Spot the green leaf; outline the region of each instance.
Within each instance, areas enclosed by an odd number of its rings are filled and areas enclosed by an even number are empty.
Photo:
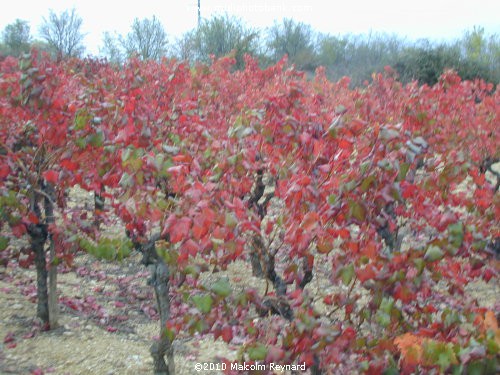
[[[479,361],[476,361],[469,364],[468,364],[466,373],[472,375],[480,375],[484,374],[484,364]]]
[[[75,121],[74,119],[75,126],[75,130],[80,130],[84,129],[90,118],[90,117],[88,114],[81,111],[79,111],[75,116]]]
[[[134,184],[133,177],[127,173],[125,172],[124,172],[118,184],[124,188],[132,187]]]
[[[416,268],[418,273],[417,272],[418,277],[423,271],[425,267],[425,263],[424,260],[420,259],[415,259],[414,262]]]
[[[95,250],[95,254],[94,254],[96,257],[108,260],[112,260],[114,257],[114,249],[113,245],[107,242],[107,241],[105,242],[100,242],[97,246]]]
[[[329,204],[332,205],[334,205],[336,203],[337,199],[336,195],[332,194],[330,195],[329,195],[327,199]]]
[[[85,137],[81,137],[83,138],[77,138],[75,141],[76,146],[82,149],[86,147],[87,146],[87,142]]]
[[[179,146],[181,144],[181,140],[178,134],[170,133],[169,136],[170,139],[174,145],[175,146]]]
[[[1,236],[0,237],[0,251],[2,251],[6,249],[9,243],[9,238]]]
[[[354,201],[350,201],[349,204],[349,212],[350,216],[362,222],[365,221],[366,215],[366,207],[362,204]]]
[[[258,344],[256,345],[248,348],[247,350],[249,357],[249,359],[254,361],[265,360],[265,359],[267,355],[267,347],[262,344]]]
[[[448,343],[444,343],[431,340],[424,344],[424,357],[429,359],[433,362],[441,367],[441,371],[443,372],[450,367],[451,364],[455,364],[459,363],[453,350],[453,346]]]
[[[397,179],[397,181],[403,181],[406,177],[407,174],[409,170],[410,164],[408,163],[401,163],[399,167],[399,173]]]
[[[200,312],[206,314],[210,312],[212,307],[213,301],[212,297],[207,294],[203,294],[205,295],[196,295],[192,297],[193,302]]]
[[[338,114],[342,114],[347,110],[345,106],[341,104],[339,105],[337,105],[335,109],[335,113]]]
[[[347,266],[342,268],[340,271],[340,276],[343,282],[346,286],[350,284],[353,278],[355,273],[354,270],[354,266],[352,263]]]
[[[375,181],[375,177],[374,175],[370,175],[363,180],[360,186],[361,191],[366,192]]]
[[[377,323],[381,325],[382,327],[386,327],[390,324],[391,320],[391,319],[390,315],[383,311],[381,311],[379,310],[376,315],[376,319]]]
[[[232,291],[231,286],[228,279],[226,278],[221,278],[211,286],[211,291],[220,296],[224,298],[230,295]]]
[[[343,189],[344,192],[349,192],[353,190],[357,185],[357,182],[353,180],[354,181],[349,181],[344,184]]]
[[[493,329],[489,329],[487,333],[486,348],[489,354],[495,355],[499,353],[500,348],[497,342],[497,338],[496,333]]]
[[[96,133],[91,135],[89,141],[90,144],[95,147],[100,147],[103,145],[104,141],[104,133],[101,131],[103,130],[97,130],[97,132]]]
[[[130,157],[132,154],[132,150],[131,148],[127,148],[122,151],[121,156],[122,162],[126,162]]]
[[[444,255],[444,253],[438,246],[432,245],[430,246],[429,246],[424,256],[424,260],[431,262],[442,259]]]
[[[165,327],[165,330],[163,332],[164,336],[171,342],[173,342],[176,336],[174,331],[169,329],[168,327]]]
[[[457,248],[458,248],[462,245],[464,237],[464,227],[462,222],[458,222],[456,223],[448,225],[449,240],[452,245]]]
[[[371,164],[369,161],[367,161],[363,163],[360,166],[360,170],[362,175],[364,175],[367,171]]]
[[[388,314],[390,314],[394,306],[394,300],[392,297],[386,298],[388,297],[384,297],[381,302],[380,305],[379,310],[384,312]]]
[[[400,373],[398,369],[394,367],[391,367],[385,370],[384,369],[383,375],[399,375]]]
[[[233,229],[235,228],[238,222],[236,216],[231,212],[227,212],[225,215],[225,225],[230,228]]]
[[[234,166],[241,158],[241,156],[240,154],[236,154],[229,157],[227,159],[230,165]]]

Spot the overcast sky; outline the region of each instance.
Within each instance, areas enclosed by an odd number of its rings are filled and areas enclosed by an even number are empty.
[[[496,0],[350,0],[312,0],[306,1],[284,0],[201,0],[201,17],[208,18],[215,14],[227,14],[239,17],[249,26],[264,28],[287,17],[310,24],[315,30],[335,35],[380,32],[394,33],[412,40],[427,38],[439,41],[460,38],[466,30],[470,30],[475,26],[483,26],[488,34],[500,33],[500,1]],[[115,31],[122,35],[127,33],[134,19],[155,16],[162,22],[172,42],[183,33],[195,27],[197,22],[197,0],[140,0],[136,1],[122,0],[29,0],[11,1],[1,7],[0,18],[0,31],[17,18],[29,21],[32,33],[36,37],[43,18],[48,16],[50,8],[58,13],[66,9],[75,8],[79,16],[83,18],[83,30],[86,34],[85,43],[88,53],[97,54],[104,31]]]

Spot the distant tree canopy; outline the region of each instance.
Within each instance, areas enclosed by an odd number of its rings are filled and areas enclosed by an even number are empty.
[[[179,58],[206,62],[210,62],[210,56],[220,57],[233,53],[236,60],[236,68],[242,68],[244,65],[244,54],[250,54],[254,55],[257,54],[259,33],[253,29],[247,28],[240,20],[227,16],[217,16],[202,22],[198,28],[185,34],[183,38],[177,42],[177,54]]]
[[[105,32],[99,53],[113,63],[120,64],[133,55],[145,60],[159,60],[164,57],[172,57],[193,62],[210,63],[212,57],[231,55],[236,59],[235,69],[244,69],[244,54],[250,54],[257,58],[262,68],[273,64],[287,55],[289,64],[312,75],[317,67],[324,66],[329,79],[337,80],[344,76],[350,77],[351,86],[359,86],[370,80],[374,72],[381,72],[388,65],[393,67],[402,82],[417,81],[431,85],[437,82],[444,69],[454,69],[464,79],[481,78],[496,85],[500,82],[500,38],[498,34],[488,35],[482,27],[475,27],[454,42],[438,43],[425,39],[414,42],[392,35],[371,33],[367,35],[334,35],[318,33],[309,25],[288,18],[262,31],[248,27],[239,19],[226,14],[205,19],[195,28],[187,32],[173,43],[169,44],[166,30],[157,17],[135,19],[127,35]],[[29,23],[18,19],[6,26],[1,35],[0,54],[18,56],[32,47],[46,51],[59,58],[81,56],[84,50],[81,19],[74,9],[57,14],[51,10],[48,19],[44,19],[39,31],[42,40],[32,40]]]
[[[70,11],[66,10],[58,15],[51,10],[48,19],[44,18],[39,31],[41,36],[47,43],[54,53],[58,58],[75,57],[81,56],[85,49],[83,43],[84,35],[81,30],[83,20],[76,13],[75,8]]]
[[[361,85],[365,80],[370,79],[373,72],[383,70],[384,66],[392,64],[398,57],[405,45],[404,41],[396,37],[383,34],[370,34],[366,36],[347,35],[342,37],[337,37],[329,35],[320,35],[317,49],[320,64],[326,68],[327,72],[331,79],[338,79],[344,76],[349,76],[353,85]]]
[[[417,80],[422,83],[434,84],[445,69],[454,69],[464,79],[482,78],[497,85],[500,80],[500,40],[497,36],[485,37],[484,29],[476,28],[471,32],[466,33],[462,39],[452,44],[433,44],[425,40],[413,45],[406,47],[392,63],[398,72],[402,81]]]
[[[312,70],[316,68],[318,64],[318,60],[313,39],[315,34],[310,26],[300,22],[296,22],[291,19],[284,19],[281,24],[276,24],[268,30],[268,37],[267,44],[271,57],[275,61],[281,59],[283,55],[287,55],[290,62],[296,65],[298,69],[305,70]]]
[[[30,32],[30,27],[28,22],[20,19],[16,19],[15,22],[6,26],[2,34],[2,39],[4,46],[5,51],[3,52],[7,55],[19,56],[23,53],[29,52],[31,45],[32,40]]]
[[[126,36],[118,35],[113,35],[108,32],[104,32],[103,42],[103,46],[99,51],[112,62],[117,63],[121,62],[125,58],[136,56],[144,60],[159,60],[167,55],[167,51],[168,39],[166,31],[160,21],[154,15],[152,18],[134,19],[131,30]]]
[[[120,38],[121,43],[128,57],[136,54],[144,60],[150,59],[159,60],[166,55],[167,50],[166,48],[168,41],[167,35],[161,22],[154,16],[150,19],[147,18],[140,20],[136,18],[133,22],[131,31],[124,38]]]

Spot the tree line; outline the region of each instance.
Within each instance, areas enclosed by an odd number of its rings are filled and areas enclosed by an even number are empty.
[[[171,41],[162,23],[155,17],[134,20],[128,33],[124,35],[108,32],[104,33],[99,54],[113,63],[120,64],[130,57],[135,56],[143,60],[169,58],[208,63],[215,57],[231,55],[235,58],[235,69],[244,68],[244,54],[256,56],[263,67],[274,64],[286,55],[289,63],[312,75],[319,66],[325,67],[328,78],[335,80],[348,75],[353,86],[358,86],[371,79],[372,73],[382,71],[386,65],[392,66],[403,82],[417,80],[421,83],[434,84],[445,69],[455,69],[463,79],[481,78],[496,85],[500,80],[500,36],[496,34],[488,35],[482,27],[476,27],[464,33],[462,37],[452,42],[434,42],[424,38],[413,43],[395,35],[373,33],[366,35],[356,35],[350,34],[338,36],[316,32],[310,25],[287,18],[264,30],[248,27],[239,19],[225,14],[202,20],[198,27],[189,31],[179,38]],[[0,55],[11,55],[18,56],[34,47],[49,53],[56,58],[81,57],[85,54],[84,35],[82,31],[83,20],[73,9],[56,14],[51,10],[39,29],[40,41],[32,38],[29,22],[18,19],[4,28],[0,45]]]

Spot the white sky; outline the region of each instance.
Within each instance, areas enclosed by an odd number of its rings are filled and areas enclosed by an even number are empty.
[[[475,26],[483,26],[488,34],[500,33],[500,1],[495,0],[337,0],[324,1],[318,0],[200,0],[202,17],[208,18],[212,15],[225,13],[239,17],[249,26],[264,28],[286,17],[309,24],[316,30],[334,35],[380,32],[394,33],[411,39],[428,38],[434,40],[448,40],[461,37],[466,30],[470,30]],[[36,37],[43,18],[48,16],[50,8],[58,13],[66,9],[75,8],[79,16],[83,18],[83,32],[86,33],[85,43],[88,53],[97,54],[104,31],[113,31],[126,35],[135,17],[140,19],[155,15],[163,24],[172,42],[183,33],[195,27],[197,22],[197,0],[65,0],[12,0],[0,6],[0,31],[17,18],[26,20],[30,23],[32,35]]]

